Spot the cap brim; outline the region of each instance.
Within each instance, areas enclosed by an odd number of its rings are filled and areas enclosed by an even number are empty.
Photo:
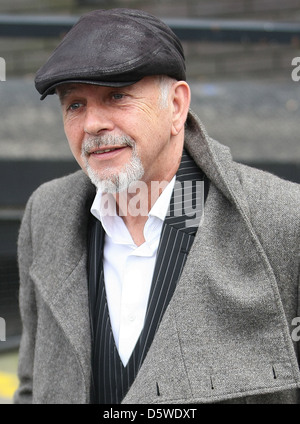
[[[117,82],[113,81],[104,81],[90,80],[74,79],[70,79],[68,80],[64,80],[54,84],[47,88],[43,94],[41,95],[40,100],[43,100],[47,95],[51,95],[55,93],[55,89],[59,86],[66,84],[74,83],[77,84],[85,84],[101,86],[110,87],[123,87],[132,85],[138,82],[140,80],[130,81]]]

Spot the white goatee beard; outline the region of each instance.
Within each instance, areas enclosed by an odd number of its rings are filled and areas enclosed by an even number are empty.
[[[131,137],[125,135],[119,136],[104,135],[97,137],[91,137],[85,141],[82,147],[82,156],[84,160],[87,173],[91,181],[96,187],[96,188],[102,192],[112,193],[118,193],[127,190],[132,183],[134,183],[142,178],[144,174],[144,169],[141,160],[136,151],[136,145],[134,141]],[[116,173],[112,168],[108,167],[101,169],[99,173],[90,167],[88,160],[88,152],[92,149],[108,146],[113,146],[115,145],[119,146],[123,145],[132,147],[132,156],[129,163],[126,163],[122,169]]]

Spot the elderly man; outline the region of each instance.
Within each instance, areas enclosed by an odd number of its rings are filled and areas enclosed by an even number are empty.
[[[25,212],[19,236],[20,304],[23,328],[19,359],[20,385],[15,395],[15,403],[257,403],[298,403],[299,397],[298,344],[293,336],[293,321],[298,315],[300,186],[233,162],[228,149],[209,137],[198,118],[189,110],[190,90],[186,82],[184,56],[181,44],[169,27],[155,17],[138,10],[115,9],[93,11],[83,16],[69,32],[36,76],[36,86],[42,97],[56,93],[60,99],[65,131],[72,153],[83,170],[43,185],[31,196]]]

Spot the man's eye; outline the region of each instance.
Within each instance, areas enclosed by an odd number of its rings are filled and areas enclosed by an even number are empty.
[[[77,102],[70,104],[67,109],[71,111],[74,111],[78,109],[81,105],[81,103]]]
[[[112,96],[114,100],[120,100],[124,98],[124,94],[120,93],[114,93]]]

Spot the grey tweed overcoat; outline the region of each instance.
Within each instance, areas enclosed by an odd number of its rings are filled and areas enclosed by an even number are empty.
[[[298,185],[234,162],[228,148],[209,138],[197,117],[190,111],[186,127],[185,147],[211,181],[203,222],[198,231],[179,282],[142,367],[125,398],[123,403],[295,403],[299,402],[300,373],[297,359],[299,344],[293,319],[299,316],[299,252],[300,190]],[[24,216],[19,237],[20,305],[23,327],[19,359],[19,373],[20,385],[14,397],[15,403],[89,403],[91,342],[88,307],[86,238],[89,208],[94,195],[94,188],[81,170],[74,174],[42,185],[30,198]],[[161,390],[157,394],[156,382]]]

